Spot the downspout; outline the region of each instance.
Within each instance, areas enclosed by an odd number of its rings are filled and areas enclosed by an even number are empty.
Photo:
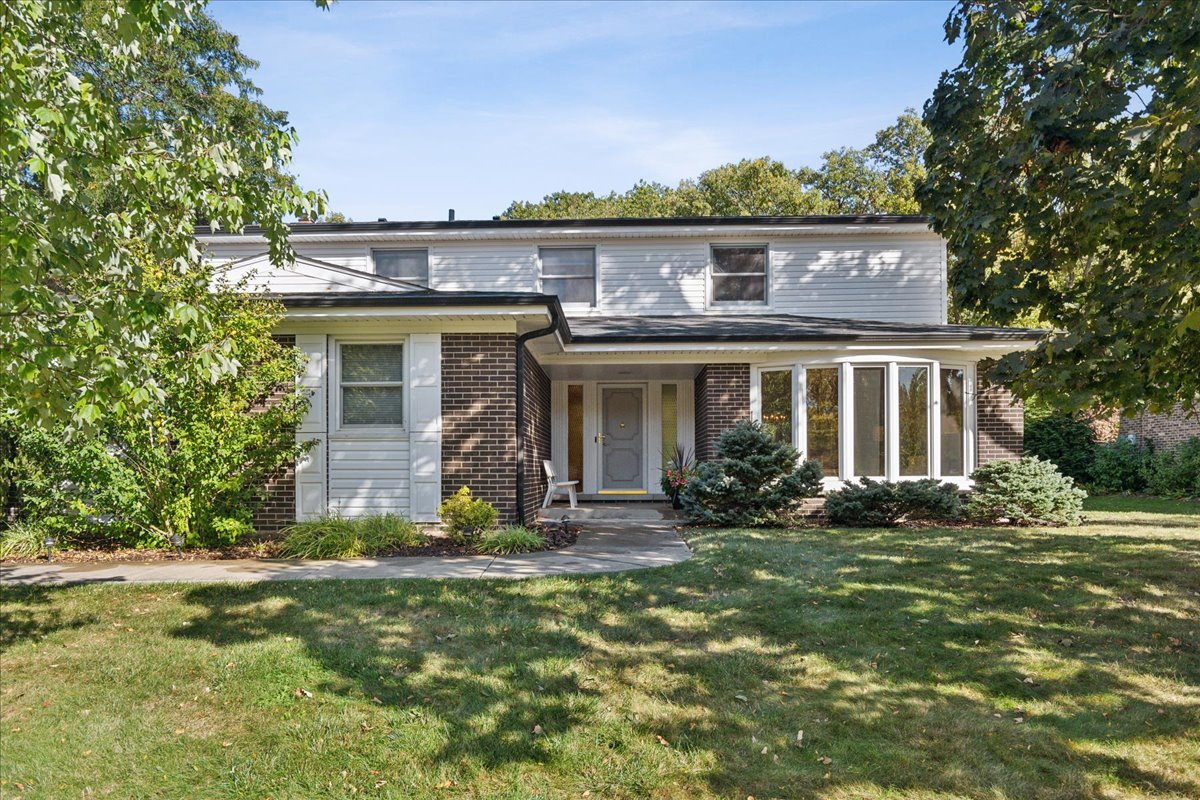
[[[525,342],[553,333],[558,329],[560,322],[558,303],[553,302],[547,305],[550,315],[550,324],[546,327],[527,332],[518,336],[516,340],[515,363],[516,409],[516,499],[517,518],[520,525],[526,525],[526,514],[524,506],[525,479],[524,468],[526,459],[524,370],[525,364]]]

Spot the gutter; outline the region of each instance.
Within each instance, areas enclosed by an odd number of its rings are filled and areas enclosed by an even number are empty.
[[[516,506],[518,523],[524,527],[527,520],[524,505],[525,481],[524,469],[526,458],[525,412],[525,382],[524,378],[525,356],[525,342],[557,332],[562,321],[559,304],[555,302],[548,305],[551,319],[549,325],[520,335],[516,338],[515,351],[516,431],[516,482],[515,486]]]

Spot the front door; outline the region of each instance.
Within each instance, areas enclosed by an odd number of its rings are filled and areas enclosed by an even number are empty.
[[[611,492],[645,490],[644,470],[643,389],[639,387],[601,387],[601,433],[599,437],[601,453],[601,490]]]

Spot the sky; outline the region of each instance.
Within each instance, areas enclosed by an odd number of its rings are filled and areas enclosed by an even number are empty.
[[[536,200],[555,190],[623,191],[641,179],[673,184],[717,165],[767,155],[794,167],[818,165],[823,152],[842,146],[864,146],[907,107],[921,108],[943,71],[958,64],[959,49],[944,42],[943,27],[951,2],[704,2],[403,3],[343,0],[324,12],[309,2],[246,2],[219,0],[208,8],[224,27],[239,36],[243,52],[262,63],[253,76],[267,105],[287,112],[300,137],[293,166],[304,187],[328,192],[331,208],[357,220],[437,220],[454,207],[458,219],[488,219],[516,200]]]

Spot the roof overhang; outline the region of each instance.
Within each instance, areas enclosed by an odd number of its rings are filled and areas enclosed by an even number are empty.
[[[832,215],[828,216],[663,218],[568,220],[469,220],[450,222],[299,223],[291,225],[290,239],[297,243],[346,242],[441,242],[499,240],[626,239],[706,237],[797,237],[819,235],[933,234],[926,217],[915,215]],[[240,232],[219,232],[202,225],[196,229],[197,239],[205,243],[258,244],[266,242],[262,232],[253,225]]]

